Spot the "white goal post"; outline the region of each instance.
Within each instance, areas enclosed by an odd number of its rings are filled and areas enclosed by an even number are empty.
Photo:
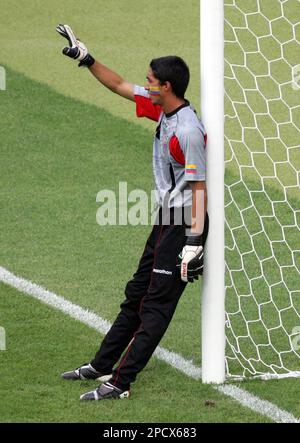
[[[201,74],[201,116],[208,135],[207,148],[207,169],[208,211],[210,219],[209,234],[206,247],[205,268],[202,296],[202,382],[207,383],[222,383],[225,379],[225,309],[224,305],[225,289],[224,223],[224,29],[224,15],[223,0],[200,0],[200,52]]]
[[[210,228],[206,250],[202,297],[202,382],[207,383],[222,383],[227,379],[300,377],[300,99],[300,0],[200,0],[201,116],[208,135],[207,152],[207,181]]]

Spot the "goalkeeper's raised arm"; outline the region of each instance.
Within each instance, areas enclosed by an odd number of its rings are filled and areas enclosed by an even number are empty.
[[[126,81],[119,75],[104,65],[97,61],[95,61],[92,66],[89,67],[90,72],[94,75],[96,79],[100,81],[101,83],[112,91],[118,94],[123,97],[133,101],[135,101],[134,96],[134,85]]]
[[[98,80],[107,88],[121,96],[130,100],[134,101],[134,85],[126,81],[118,74],[94,59],[88,51],[84,43],[77,38],[71,28],[67,25],[60,24],[56,28],[57,32],[68,40],[69,46],[63,48],[62,53],[71,58],[79,61],[79,67],[88,67],[90,71],[95,77]]]

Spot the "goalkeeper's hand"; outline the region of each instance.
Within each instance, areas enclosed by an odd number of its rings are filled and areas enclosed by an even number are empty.
[[[198,236],[191,236],[187,238],[187,242],[182,251],[179,255],[181,276],[182,281],[187,282],[193,282],[199,278],[199,275],[203,275],[204,253],[202,242],[202,235]]]
[[[84,43],[79,40],[74,34],[71,28],[67,25],[60,24],[56,27],[56,31],[61,35],[68,40],[69,46],[63,48],[62,53],[67,56],[73,59],[80,61],[78,67],[85,66],[89,67],[94,64],[95,60],[88,52],[87,48]]]

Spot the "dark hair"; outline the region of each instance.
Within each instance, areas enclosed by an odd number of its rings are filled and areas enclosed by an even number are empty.
[[[167,81],[171,84],[173,92],[178,98],[183,98],[187,88],[189,82],[190,76],[189,68],[182,58],[175,56],[166,56],[151,60],[150,67],[152,70],[155,77],[163,84]]]

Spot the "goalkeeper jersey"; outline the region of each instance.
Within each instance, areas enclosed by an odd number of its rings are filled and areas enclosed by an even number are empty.
[[[191,206],[192,202],[192,191],[188,182],[205,180],[206,157],[205,153],[206,139],[205,130],[201,121],[197,116],[195,110],[188,101],[169,114],[165,114],[159,105],[154,105],[149,97],[149,93],[145,88],[135,85],[134,91],[136,106],[136,113],[138,117],[146,117],[158,122],[153,144],[153,171],[156,193],[156,200],[159,206],[167,205],[170,207]]]

